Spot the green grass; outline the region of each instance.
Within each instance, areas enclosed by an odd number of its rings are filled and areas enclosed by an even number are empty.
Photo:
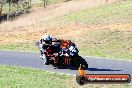
[[[94,30],[88,33],[84,34],[83,35],[87,38],[83,38],[83,37],[79,39],[80,41],[84,43],[85,44],[80,45],[80,54],[84,55],[88,55],[92,56],[101,57],[123,59],[125,60],[126,59],[132,60],[132,49],[131,51],[132,43],[132,31],[123,31],[115,30],[103,29],[99,29],[94,31]],[[78,42],[76,39],[75,42]]]
[[[0,44],[0,49],[3,50],[10,50],[13,51],[11,50],[16,51],[21,51],[34,52],[38,51],[38,49],[35,45],[34,43],[19,43],[15,44]]]
[[[5,66],[0,66],[0,88],[66,88],[65,81],[66,79],[67,81],[67,77],[65,75],[61,75],[54,73],[47,72],[39,70],[30,69],[22,68],[15,67]]]
[[[88,84],[83,86],[79,86],[76,82],[76,80],[75,76],[68,76],[60,74],[47,72],[45,71],[39,70],[28,68],[24,68],[8,66],[0,66],[0,88],[103,88],[101,87],[108,88],[132,88],[132,85],[130,84]]]
[[[119,2],[112,4],[108,4],[97,7],[92,8],[88,9],[78,12],[63,16],[64,17],[55,18],[58,20],[70,21],[71,23],[71,21],[74,22],[80,22],[88,24],[104,23],[119,23],[117,22],[126,23],[132,23],[132,8],[131,10],[132,5],[132,1],[128,1],[120,3]]]

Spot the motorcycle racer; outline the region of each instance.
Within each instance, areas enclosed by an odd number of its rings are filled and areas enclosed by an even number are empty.
[[[39,49],[41,53],[41,56],[40,57],[44,60],[44,64],[47,65],[51,64],[52,65],[55,67],[67,66],[71,65],[69,66],[74,66],[78,68],[80,64],[84,65],[85,70],[87,67],[88,69],[88,65],[86,61],[82,57],[78,55],[78,51],[79,52],[76,45],[72,42],[70,40],[66,40],[53,38],[47,34],[45,34],[39,42],[36,42],[36,45]]]
[[[48,60],[48,56],[45,55],[46,51],[47,53],[46,49],[50,47],[51,51],[54,52],[58,52],[59,57],[61,57],[57,60],[60,60],[62,56],[63,57],[64,56],[73,57],[77,55],[78,55],[78,50],[75,44],[69,40],[58,39],[58,40],[55,38],[53,38],[47,34],[45,34],[39,42],[39,44],[41,55],[40,57],[44,60],[44,64],[46,65],[50,64],[48,63],[49,61]]]
[[[50,35],[46,34],[45,34],[39,42],[39,47],[41,54],[40,58],[41,57],[44,61],[44,64],[47,65],[49,64],[49,61],[48,56],[45,55],[46,52],[47,54],[47,49],[50,48],[52,52],[58,52],[58,54],[61,50],[60,49],[60,40],[55,39],[57,38],[52,38]]]
[[[41,56],[40,57],[44,60],[44,64],[46,65],[50,64],[48,62],[48,59],[46,55],[45,54],[47,48],[51,46],[52,42],[52,37],[47,34],[45,34],[39,42],[39,49],[40,47]]]

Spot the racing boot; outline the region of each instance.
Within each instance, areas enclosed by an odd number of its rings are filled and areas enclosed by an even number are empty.
[[[45,53],[44,55],[43,53],[42,58],[44,62],[42,62],[46,65],[49,65],[49,61],[48,57],[46,57]]]

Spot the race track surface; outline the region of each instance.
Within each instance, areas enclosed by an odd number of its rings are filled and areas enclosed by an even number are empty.
[[[0,65],[4,65],[15,66],[21,67],[34,68],[48,71],[60,73],[75,75],[77,74],[77,70],[71,68],[67,69],[66,68],[60,69],[53,69],[53,67],[51,66],[46,66],[43,64],[43,60],[39,58],[40,54],[36,53],[19,52],[9,51],[0,51]],[[118,60],[108,59],[98,58],[86,57],[82,57],[85,58],[89,65],[89,68],[86,70],[88,74],[99,74],[97,73],[106,74],[128,74],[132,75],[132,61],[126,61]]]

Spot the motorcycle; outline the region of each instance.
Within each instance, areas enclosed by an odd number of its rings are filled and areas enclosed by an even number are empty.
[[[83,65],[83,69],[87,69],[88,67],[88,65],[86,61],[84,60],[86,59],[84,59],[80,56],[78,54],[74,56],[69,56],[64,50],[60,49],[57,48],[59,47],[55,47],[52,45],[45,50],[47,51],[42,52],[46,55],[47,59],[49,65],[50,64],[54,66],[55,67],[62,67],[63,66],[68,67],[69,66],[74,67],[78,69],[81,63],[82,67]],[[44,61],[45,64],[45,59]],[[42,58],[44,59],[46,58]],[[38,46],[38,43],[37,44]]]

